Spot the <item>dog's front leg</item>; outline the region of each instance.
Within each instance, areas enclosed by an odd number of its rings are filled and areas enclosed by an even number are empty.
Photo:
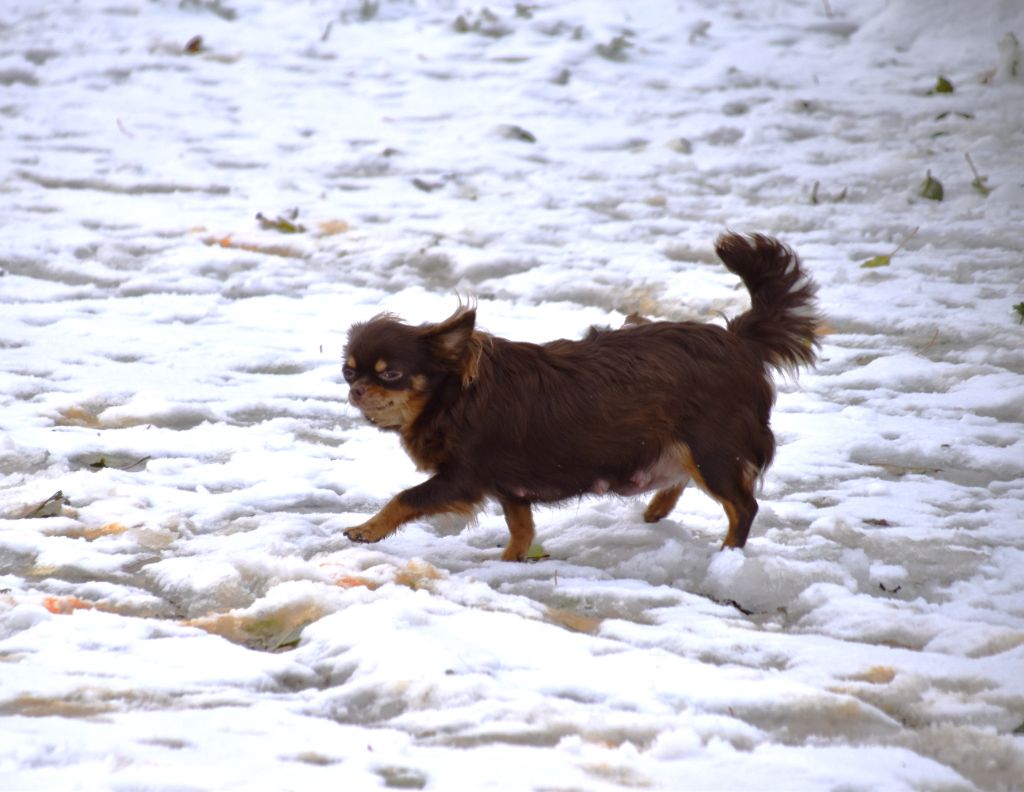
[[[458,484],[452,477],[438,474],[419,485],[403,491],[396,495],[374,516],[362,524],[345,531],[345,535],[353,541],[363,543],[378,542],[394,533],[399,527],[409,521],[422,517],[440,513],[453,512],[471,516],[481,496]]]
[[[510,534],[510,540],[501,557],[504,561],[525,561],[531,544],[535,535],[534,523],[530,504],[502,498],[500,500]]]
[[[410,507],[402,501],[403,492],[393,498],[373,517],[361,524],[345,531],[345,535],[353,541],[363,543],[371,543],[380,541],[395,532],[402,524],[419,516],[418,512]]]

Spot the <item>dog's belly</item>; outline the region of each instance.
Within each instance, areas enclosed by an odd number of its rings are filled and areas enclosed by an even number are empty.
[[[681,463],[681,455],[677,445],[662,453],[652,466],[635,470],[626,481],[618,484],[612,491],[616,494],[624,496],[629,496],[655,490],[659,490],[686,482],[690,477],[688,471]],[[685,449],[685,457],[689,459],[689,449],[682,444],[678,444]],[[605,484],[600,480],[594,484]],[[596,489],[596,494],[604,494]]]
[[[578,475],[572,483],[553,480],[537,480],[499,488],[503,494],[509,494],[519,499],[535,502],[556,502],[587,495],[604,495],[609,493],[621,496],[632,496],[651,491],[659,490],[686,483],[690,478],[687,462],[691,459],[688,447],[681,442],[666,450],[653,464],[636,468],[598,474],[590,476]]]

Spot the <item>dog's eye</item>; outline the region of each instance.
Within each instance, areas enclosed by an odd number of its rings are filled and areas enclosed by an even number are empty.
[[[403,376],[402,372],[395,370],[387,370],[382,372],[378,375],[380,379],[386,382],[394,382],[402,378]]]
[[[347,382],[351,382],[355,380],[357,376],[356,370],[348,366],[344,366],[342,370],[343,377]]]

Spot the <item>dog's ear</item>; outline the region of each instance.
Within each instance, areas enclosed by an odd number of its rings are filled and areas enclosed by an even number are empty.
[[[455,366],[463,362],[474,331],[476,312],[474,306],[460,306],[453,315],[441,323],[423,326],[421,337],[429,344],[432,354],[438,359]]]

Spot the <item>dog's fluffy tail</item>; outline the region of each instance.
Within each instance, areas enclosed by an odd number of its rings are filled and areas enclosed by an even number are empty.
[[[779,370],[794,372],[799,366],[814,364],[818,343],[816,332],[820,320],[815,299],[817,287],[803,270],[798,257],[791,249],[775,239],[757,234],[747,237],[729,232],[716,241],[715,250],[727,268],[741,278],[750,293],[751,309],[727,322],[728,329],[758,349],[765,364]]]

